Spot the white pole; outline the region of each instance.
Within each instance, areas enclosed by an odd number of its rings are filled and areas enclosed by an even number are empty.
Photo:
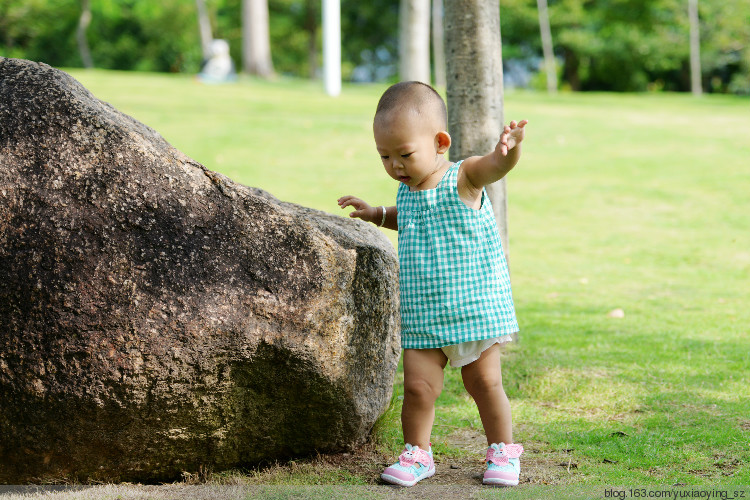
[[[322,10],[323,22],[323,61],[324,83],[325,89],[327,94],[334,97],[339,95],[341,91],[341,45],[340,22],[340,0],[323,0]]]

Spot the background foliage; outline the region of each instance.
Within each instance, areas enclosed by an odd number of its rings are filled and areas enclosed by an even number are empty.
[[[555,52],[561,67],[561,86],[575,90],[643,91],[652,90],[688,91],[690,87],[687,0],[548,0]],[[99,68],[197,73],[201,57],[195,2],[186,0],[162,0],[155,2],[132,0],[91,0],[93,18],[87,34],[95,65]],[[55,66],[75,67],[83,65],[74,39],[81,7],[80,0],[1,0],[0,5],[0,55],[43,61]],[[750,0],[700,0],[702,63],[705,89],[711,92],[750,94]],[[344,77],[348,79],[386,79],[394,76],[398,38],[398,0],[373,0],[366,2],[342,2],[342,26]],[[320,2],[316,0],[269,0],[273,65],[279,73],[306,77],[315,76],[319,63],[320,41]],[[536,0],[500,0],[504,60],[520,60],[536,72],[541,53]],[[215,37],[228,39],[236,66],[241,68],[241,0],[207,0]]]
[[[655,90],[690,91],[689,55],[689,25],[686,0],[549,0],[549,15],[556,55],[562,61],[563,83],[574,90],[642,91]],[[701,61],[705,89],[712,92],[750,93],[750,0],[730,0],[714,1],[700,0]],[[504,58],[541,54],[541,43],[538,31],[536,0],[509,1],[501,0],[501,15]]]

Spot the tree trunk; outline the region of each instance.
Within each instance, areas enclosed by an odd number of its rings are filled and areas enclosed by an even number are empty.
[[[401,0],[399,26],[400,24],[400,76],[402,81],[419,81],[430,84],[430,60],[429,55],[430,35],[430,0]]]
[[[90,5],[90,0],[81,0],[81,13],[77,29],[76,37],[79,50],[83,64],[85,68],[93,68],[93,62],[86,36],[86,32],[92,18],[92,15]]]
[[[498,0],[445,0],[445,38],[447,73],[447,98],[449,121],[449,129],[452,139],[450,154],[453,161],[476,155],[485,155],[493,151],[500,137],[503,120],[503,79]],[[487,187],[501,234],[503,247],[507,258],[508,252],[507,210],[505,178]]]
[[[690,56],[691,78],[691,86],[693,95],[700,96],[702,93],[700,50],[699,17],[698,8],[698,0],[688,0],[688,4],[690,27]]]
[[[540,31],[543,49],[547,82],[547,88],[549,93],[556,93],[558,84],[557,81],[557,73],[554,55],[553,46],[548,11],[547,0],[537,0]]]
[[[265,78],[272,76],[274,72],[271,58],[269,24],[268,0],[243,0],[242,7],[243,47],[243,72]]]
[[[315,79],[317,74],[318,66],[318,46],[317,42],[318,16],[316,7],[318,4],[318,0],[306,0],[306,18],[304,28],[308,35],[308,53],[309,75],[310,79]]]
[[[211,45],[213,39],[211,26],[205,3],[205,0],[196,0],[196,4],[198,17],[198,21],[201,40],[202,54],[203,60],[206,61],[212,56]]]
[[[433,0],[432,5],[432,43],[435,78],[435,85],[440,88],[446,88],[446,71],[445,58],[444,35],[444,15],[443,0]]]

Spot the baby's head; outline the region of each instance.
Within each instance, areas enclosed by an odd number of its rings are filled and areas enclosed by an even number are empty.
[[[395,84],[386,90],[378,104],[373,124],[376,146],[380,154],[387,172],[395,179],[411,185],[422,176],[423,172],[429,170],[438,163],[438,156],[444,154],[450,146],[450,137],[446,131],[447,125],[447,113],[445,103],[439,94],[427,84],[412,81]]]
[[[446,106],[441,96],[430,86],[421,82],[413,81],[408,81],[395,84],[388,88],[381,97],[377,107],[374,121],[376,126],[393,118],[406,114],[413,114],[422,121],[430,123],[437,131],[447,129],[447,113]]]

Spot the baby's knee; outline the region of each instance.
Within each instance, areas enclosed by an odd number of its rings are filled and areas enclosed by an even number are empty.
[[[502,382],[502,378],[499,372],[497,373],[486,373],[476,374],[471,377],[464,377],[464,384],[467,391],[473,396],[479,394],[502,392],[504,391]]]
[[[437,386],[429,381],[421,378],[416,378],[412,379],[405,379],[404,384],[404,394],[405,398],[422,400],[427,401],[435,401],[438,397],[442,389],[442,386]]]

